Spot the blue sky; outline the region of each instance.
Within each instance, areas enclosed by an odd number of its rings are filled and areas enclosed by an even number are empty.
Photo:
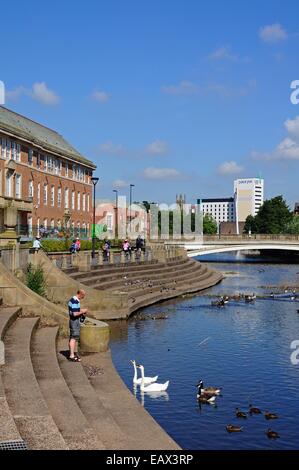
[[[290,102],[290,83],[299,78],[299,25],[296,19],[298,8],[296,0],[242,1],[159,0],[59,1],[11,1],[1,5],[0,52],[0,79],[5,82],[7,93],[6,106],[60,132],[80,151],[98,165],[97,174],[101,179],[97,197],[113,197],[112,188],[117,187],[122,195],[128,194],[128,184],[135,183],[134,200],[174,202],[175,193],[186,193],[188,202],[194,202],[197,197],[231,196],[234,178],[263,175],[267,198],[283,193],[291,207],[298,199],[299,123],[299,107]]]

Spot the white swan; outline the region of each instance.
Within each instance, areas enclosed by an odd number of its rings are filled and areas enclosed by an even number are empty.
[[[169,382],[170,381],[165,382],[164,384],[154,383],[147,385],[145,385],[144,380],[144,367],[141,365],[136,366],[141,369],[141,376],[142,382],[141,380],[140,390],[146,392],[155,392],[164,391],[168,388]]]
[[[137,378],[137,374],[136,361],[134,360],[129,361],[132,363],[134,367],[134,371],[133,384],[137,385],[141,385],[142,379],[143,378]],[[158,375],[154,377],[144,377],[144,383],[146,384],[150,384],[157,381],[158,377]]]

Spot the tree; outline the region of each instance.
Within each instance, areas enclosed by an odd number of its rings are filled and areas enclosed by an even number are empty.
[[[287,223],[284,229],[284,233],[287,234],[298,235],[299,233],[299,217],[298,215],[294,215],[290,222]]]
[[[248,216],[245,223],[246,231],[248,231],[250,224],[252,233],[273,234],[279,234],[285,232],[285,228],[289,222],[291,222],[293,216],[288,207],[285,201],[281,195],[273,198],[269,200],[266,200],[259,210],[256,216]]]
[[[252,233],[259,233],[258,225],[255,217],[251,215],[249,215],[246,219],[244,227],[244,232],[247,233],[251,232]]]
[[[209,214],[205,214],[203,218],[203,233],[206,234],[212,235],[217,233],[217,223],[215,219]]]

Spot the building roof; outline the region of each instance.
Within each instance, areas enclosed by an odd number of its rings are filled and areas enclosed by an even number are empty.
[[[53,152],[62,156],[67,157],[77,162],[88,166],[94,169],[97,168],[95,164],[83,156],[75,149],[59,134],[55,131],[19,114],[12,111],[0,105],[0,131],[8,132],[20,138],[29,141],[34,145],[41,147],[46,151]]]
[[[217,198],[203,199],[199,199],[197,200],[201,203],[219,203],[230,202],[234,202],[234,198],[232,197],[228,198]]]

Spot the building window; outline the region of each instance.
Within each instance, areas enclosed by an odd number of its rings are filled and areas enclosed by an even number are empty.
[[[46,231],[47,229],[47,219],[46,217],[43,221],[43,226]]]
[[[77,236],[80,237],[80,222],[78,222],[77,225]]]
[[[64,203],[65,209],[69,209],[69,191],[67,187],[65,190],[65,205]]]
[[[21,175],[17,174],[16,173],[15,180],[15,198],[17,199],[21,199]]]
[[[86,207],[86,194],[84,193],[82,197],[82,209],[85,213]]]
[[[13,175],[11,171],[9,169],[6,173],[6,178],[5,195],[8,197],[12,197],[12,179]]]
[[[28,164],[31,165],[33,164],[33,151],[34,150],[30,149],[28,151]]]
[[[75,210],[75,191],[72,191],[72,210]]]
[[[44,185],[43,199],[44,205],[47,205],[48,188],[48,187],[46,183]]]
[[[30,238],[32,235],[32,228],[33,230],[32,222],[32,218],[33,217],[29,216],[27,221],[28,225],[28,234]]]
[[[51,187],[51,206],[53,207],[55,204],[55,188],[53,184]]]
[[[58,207],[61,207],[61,187],[59,187],[58,190],[57,194],[58,200],[57,199],[58,203]]]
[[[29,198],[33,198],[34,192],[33,182],[34,181],[30,180],[28,186],[28,196]]]
[[[40,235],[39,231],[40,227],[40,218],[37,218],[37,235],[39,236]]]
[[[88,193],[87,198],[87,212],[89,212],[90,208],[90,196]]]
[[[80,192],[78,192],[77,201],[77,210],[80,211]]]
[[[37,168],[40,168],[40,164],[41,158],[39,152],[37,155],[36,164]]]
[[[40,183],[38,183],[37,188],[37,204],[39,207],[40,203]]]
[[[86,237],[87,235],[86,228],[86,224],[84,221],[82,225],[83,231],[83,236]]]
[[[67,162],[65,164],[65,176],[68,177],[69,175],[69,166]]]

